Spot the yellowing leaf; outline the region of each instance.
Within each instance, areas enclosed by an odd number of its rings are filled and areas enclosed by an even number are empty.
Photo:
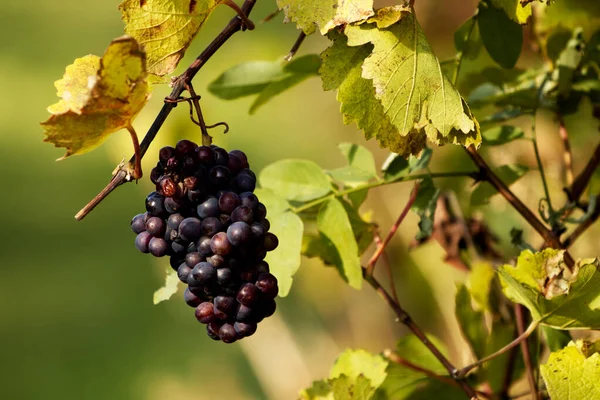
[[[504,10],[509,17],[514,21],[520,24],[526,24],[532,13],[531,4],[522,5],[520,0],[491,0],[491,3],[497,8]]]
[[[516,267],[505,265],[498,270],[504,294],[512,301],[522,304],[530,310],[533,319],[542,324],[550,326],[556,329],[600,329],[600,273],[597,259],[579,261],[574,267],[571,273],[564,264],[564,250],[547,249],[535,254],[528,250],[522,252],[518,259]]]
[[[178,290],[178,285],[180,281],[177,272],[170,268],[167,268],[165,282],[164,286],[155,291],[153,297],[153,301],[154,305],[159,303],[170,299]]]
[[[41,123],[47,137],[43,140],[51,143],[58,147],[64,147],[68,150],[62,159],[72,155],[85,153],[100,145],[110,134],[130,125],[148,99],[149,89],[147,81],[145,54],[133,38],[126,36],[113,40],[102,58],[91,55],[78,59],[71,65],[67,67],[64,77],[55,83],[61,100],[47,109],[53,114],[47,121]]]
[[[462,98],[442,71],[438,59],[433,53],[420,26],[412,12],[404,12],[398,22],[385,29],[378,29],[376,25],[377,21],[371,18],[372,23],[347,26],[345,30],[349,46],[362,46],[370,43],[374,46],[372,52],[365,60],[362,66],[362,77],[371,80],[375,90],[375,97],[379,99],[390,122],[402,137],[417,132],[426,134],[429,140],[437,144],[452,143],[468,146],[472,144],[479,145],[481,138],[479,127]]]
[[[325,34],[335,27],[363,20],[373,15],[373,0],[277,0],[278,7],[283,10],[286,16],[286,20],[296,22],[299,29],[302,29],[305,34],[313,34],[318,27],[321,34]]]
[[[597,352],[600,347],[600,341],[593,343],[578,340],[576,344],[572,342],[565,348],[556,352],[551,353],[546,364],[540,365],[540,371],[545,382],[549,394],[552,399],[563,399],[594,400],[600,398],[600,354]]]
[[[123,0],[119,7],[122,13],[122,17],[126,25],[125,32],[135,38],[143,45],[148,57],[148,73],[161,76],[171,73],[176,67],[194,38],[210,14],[221,0]]]

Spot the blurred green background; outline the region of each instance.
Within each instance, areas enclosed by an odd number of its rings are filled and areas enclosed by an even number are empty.
[[[54,162],[64,151],[43,143],[39,123],[48,117],[45,107],[57,101],[53,85],[73,59],[90,53],[101,55],[110,41],[123,33],[116,0],[96,3],[70,0],[43,2],[25,0],[18,2],[0,1],[0,88],[0,122],[2,173],[0,264],[0,399],[291,399],[314,379],[325,377],[337,354],[346,347],[360,347],[377,352],[393,346],[403,332],[385,305],[368,286],[359,292],[346,287],[335,271],[312,260],[304,260],[289,297],[278,300],[278,312],[260,325],[256,335],[230,346],[210,340],[178,293],[172,300],[153,307],[151,294],[162,284],[167,260],[158,261],[135,251],[129,219],[143,210],[145,195],[152,189],[148,181],[126,185],[115,192],[81,223],[72,216],[106,184],[115,165],[132,153],[127,132],[116,133],[105,145],[83,157]],[[379,163],[388,155],[373,142],[366,143],[354,126],[343,126],[334,93],[321,91],[320,81],[314,78],[275,99],[252,117],[247,114],[252,98],[227,103],[212,97],[204,88],[224,70],[244,60],[275,59],[286,54],[298,34],[294,26],[282,24],[281,14],[268,24],[259,24],[254,32],[239,33],[206,65],[195,81],[208,123],[226,120],[232,128],[228,135],[216,135],[215,144],[246,151],[256,172],[272,161],[288,157],[309,158],[328,168],[344,163],[336,145],[343,140],[363,144],[373,150]],[[416,218],[411,215],[390,248],[389,256],[396,275],[401,300],[422,327],[446,340],[454,361],[463,364],[470,354],[456,350],[464,346],[453,317],[454,282],[463,276],[442,262],[444,254],[435,242],[408,253],[407,244],[416,232]],[[439,7],[437,0],[418,1],[418,16],[440,59],[453,55],[452,32],[473,13],[475,0]],[[374,190],[364,207],[386,231],[408,198],[410,183]],[[159,147],[184,137],[200,139],[198,128],[189,122],[185,107],[178,107],[168,120],[145,160],[147,172]],[[195,57],[233,15],[230,9],[219,6],[179,66],[179,72]],[[501,199],[495,199],[486,214],[507,248],[508,230],[521,222]],[[432,170],[469,168],[469,164],[460,149],[447,147],[436,152]],[[153,120],[169,88],[161,87],[134,124],[141,136]],[[535,173],[516,188],[533,205],[540,186]],[[256,22],[277,9],[273,0],[260,0],[252,16]],[[522,158],[533,163],[528,149],[493,155],[496,163]],[[321,37],[309,37],[299,54],[320,52],[328,43]],[[458,190],[460,199],[467,198],[469,187],[466,182],[439,181]],[[556,142],[549,139],[542,149],[548,154]],[[558,180],[560,171],[550,166],[548,173]]]

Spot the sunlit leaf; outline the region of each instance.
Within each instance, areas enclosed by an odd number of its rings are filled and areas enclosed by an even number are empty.
[[[178,290],[178,285],[180,281],[178,277],[177,272],[170,268],[166,269],[166,276],[165,285],[157,290],[155,292],[153,296],[153,302],[155,305],[159,303],[170,299]]]
[[[288,159],[278,161],[264,168],[259,175],[259,180],[261,187],[270,189],[281,197],[288,200],[303,201],[309,201],[323,196],[327,194],[331,191],[331,184],[327,176],[317,164],[311,161],[305,160]]]
[[[519,0],[490,0],[493,5],[497,8],[502,9],[508,15],[510,19],[520,24],[524,24],[527,23],[532,14],[532,10],[530,4],[523,5],[523,1]]]
[[[194,38],[210,14],[221,1],[216,0],[124,0],[119,6],[125,26],[125,32],[138,40],[143,45],[148,57],[148,72],[155,75],[161,76],[171,73],[176,67]]]
[[[474,310],[471,301],[471,296],[465,285],[458,285],[455,300],[455,314],[459,323],[460,328],[465,338],[468,342],[477,358],[481,358],[485,355],[488,333],[485,327],[483,312]]]
[[[528,250],[523,251],[519,257],[516,266],[505,265],[498,270],[504,293],[511,300],[527,307],[531,313],[533,320],[556,329],[600,329],[600,276],[597,259],[580,260],[573,268],[573,272],[569,271],[564,262],[564,250],[547,249],[538,253],[534,253]]]
[[[492,266],[488,262],[481,261],[473,263],[470,275],[469,276],[469,292],[479,307],[480,307],[485,311],[491,310],[490,301],[490,293],[493,279],[495,276],[495,272]]]
[[[112,41],[102,58],[91,55],[75,60],[74,64],[67,67],[64,77],[55,83],[61,100],[47,109],[53,114],[47,121],[42,123],[46,136],[45,141],[53,144],[57,147],[64,147],[68,150],[61,160],[72,155],[85,153],[97,147],[111,134],[129,126],[147,101],[149,94],[147,79],[145,55],[136,41],[130,37],[122,37]]]

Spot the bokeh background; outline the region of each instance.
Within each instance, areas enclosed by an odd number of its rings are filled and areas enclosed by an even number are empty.
[[[111,39],[123,34],[117,0],[100,2],[20,0],[0,2],[0,168],[2,172],[0,210],[0,399],[137,399],[141,400],[184,399],[292,399],[313,380],[325,377],[338,353],[348,347],[361,347],[376,352],[391,347],[404,332],[384,304],[368,286],[359,292],[345,286],[334,270],[317,261],[304,259],[289,297],[278,300],[278,313],[260,324],[256,335],[230,346],[210,340],[178,293],[171,301],[153,306],[152,293],[162,284],[168,260],[157,261],[136,251],[128,221],[143,209],[145,195],[152,189],[149,181],[126,185],[117,190],[81,223],[72,216],[106,184],[115,165],[132,153],[127,132],[118,132],[101,147],[85,156],[54,163],[64,152],[44,143],[39,123],[48,117],[45,107],[57,101],[53,85],[73,59],[90,53],[101,55]],[[279,58],[286,54],[298,34],[294,25],[283,25],[281,15],[252,32],[237,34],[202,70],[195,81],[208,123],[225,120],[232,126],[229,135],[216,135],[215,144],[246,151],[256,172],[275,160],[290,157],[312,159],[328,169],[344,163],[336,145],[342,141],[359,143],[373,150],[379,164],[388,156],[375,142],[366,142],[355,126],[343,126],[334,92],[323,92],[316,77],[280,96],[252,116],[247,114],[252,99],[225,102],[210,95],[205,87],[225,69],[246,60]],[[396,277],[400,300],[423,328],[447,342],[453,361],[461,364],[469,359],[453,316],[455,282],[464,275],[443,263],[443,250],[435,242],[410,252],[407,245],[416,233],[416,218],[410,215],[387,252]],[[474,12],[476,1],[446,2],[419,0],[416,5],[419,18],[440,60],[453,55],[453,32]],[[412,186],[408,183],[373,190],[363,208],[386,231],[403,207]],[[560,196],[562,174],[556,125],[550,116],[541,116],[538,129],[554,195]],[[198,129],[190,123],[184,106],[173,112],[145,159],[147,172],[159,147],[185,137],[200,140]],[[482,211],[500,239],[499,247],[509,256],[516,254],[507,241],[510,228],[524,224],[502,199],[494,198],[490,206]],[[233,15],[230,9],[218,7],[180,65],[179,72],[195,57]],[[436,150],[431,170],[465,170],[471,165],[459,148],[447,147]],[[513,162],[534,166],[532,150],[521,143],[485,155],[496,165]],[[141,136],[153,120],[169,88],[159,87],[134,125]],[[514,188],[534,208],[541,188],[536,172],[532,172]],[[576,167],[595,144],[593,134],[574,139]],[[456,190],[461,204],[468,205],[469,182],[440,180],[439,185]],[[327,45],[325,38],[314,36],[307,39],[299,54],[321,52]],[[260,0],[252,16],[257,22],[275,10],[274,0]],[[594,239],[591,233],[574,250],[578,256],[586,255]],[[587,130],[592,122],[577,118],[578,127]]]

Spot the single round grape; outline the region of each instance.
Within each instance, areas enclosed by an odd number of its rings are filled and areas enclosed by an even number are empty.
[[[201,299],[190,291],[188,287],[186,289],[183,296],[186,303],[188,305],[192,307],[196,307],[200,305],[202,303],[202,299]]]
[[[261,315],[264,319],[273,315],[276,309],[276,304],[275,300],[271,299],[261,301],[258,306],[258,311]]]
[[[269,231],[270,227],[270,221],[268,219],[264,218],[262,218],[259,223],[265,228],[265,231]]]
[[[224,192],[219,198],[218,202],[221,213],[229,214],[241,204],[240,197],[236,193],[232,192]]]
[[[194,289],[193,293],[197,294],[198,292],[202,293],[204,293],[204,285],[200,282],[195,279],[192,272],[193,268],[192,270],[188,276],[187,283],[190,288],[199,288],[199,292],[195,291]]]
[[[249,168],[248,160],[246,154],[240,150],[233,150],[229,152],[230,156],[233,155],[237,157],[242,163],[242,168]]]
[[[176,195],[178,190],[177,185],[173,179],[169,176],[164,176],[159,179],[158,183],[156,184],[157,192],[162,195],[166,197],[172,197]]]
[[[147,212],[152,216],[163,216],[166,212],[164,206],[164,197],[156,192],[151,192],[148,196],[145,203]]]
[[[138,234],[146,230],[145,224],[148,218],[148,214],[146,213],[142,213],[144,214],[139,214],[134,217],[131,222],[131,227],[134,233]]]
[[[219,330],[219,336],[224,343],[232,343],[236,341],[237,339],[237,334],[233,326],[234,325],[232,325],[228,323],[224,323]]]
[[[229,156],[226,150],[225,150],[221,148],[217,147],[213,149],[213,150],[215,158],[215,165],[226,166],[228,165],[229,160]]]
[[[258,300],[259,292],[258,288],[254,284],[250,283],[244,283],[240,288],[236,297],[237,301],[242,304],[250,307],[254,303]]]
[[[217,271],[217,281],[219,285],[224,285],[231,281],[233,277],[233,272],[228,268],[218,268]]]
[[[221,326],[220,324],[213,322],[206,325],[207,335],[212,339],[216,341],[220,341],[221,340],[219,336],[218,332]]]
[[[270,270],[269,265],[266,261],[262,260],[263,261],[258,262],[254,268],[257,273],[260,274],[265,273],[269,273]]]
[[[272,251],[276,249],[278,245],[278,240],[277,236],[270,232],[265,233],[264,242],[264,247],[266,251]]]
[[[180,240],[181,239],[175,239],[171,244],[171,248],[174,253],[175,254],[180,255],[184,255],[187,251],[187,243]]]
[[[177,270],[177,274],[180,281],[184,283],[187,283],[189,277],[192,270],[184,261],[179,267]]]
[[[149,244],[151,239],[153,238],[151,234],[145,231],[143,231],[137,235],[135,241],[135,245],[138,250],[143,253],[149,253]]]
[[[224,232],[219,232],[213,236],[210,242],[210,248],[214,253],[219,255],[224,256],[230,253],[232,246],[228,238],[228,234]]]
[[[229,317],[229,315],[221,310],[220,310],[215,307],[214,310],[214,315],[217,320],[221,320],[224,321],[228,319]]]
[[[164,235],[166,227],[166,225],[163,219],[158,217],[149,217],[146,223],[146,228],[147,232],[156,237],[159,237]]]
[[[204,286],[200,284],[197,284],[197,286],[188,286],[189,291],[198,296],[198,297],[203,299],[203,301],[209,301],[210,299],[205,295],[204,290]],[[195,282],[191,276],[188,279],[188,285],[189,285],[190,280],[191,281]]]
[[[206,257],[210,257],[213,253],[213,251],[211,247],[211,237],[207,236],[203,236],[198,240],[197,245],[198,252],[203,256]]]
[[[195,205],[197,205],[201,203],[206,200],[206,192],[202,190],[198,189],[193,189],[195,190],[188,190],[187,193],[187,197],[190,202]]]
[[[256,181],[257,178],[255,174],[251,169],[247,168],[246,168],[239,172],[241,173],[238,174],[244,174],[249,176]]]
[[[236,308],[236,304],[237,304],[234,298],[233,297],[223,296],[216,296],[213,301],[214,306],[219,310],[227,314],[229,314],[233,312]]]
[[[213,255],[207,258],[206,261],[211,263],[215,268],[219,268],[225,265],[226,260],[225,259],[222,255],[217,254],[213,254]]]
[[[178,141],[175,147],[176,152],[182,155],[193,153],[198,146],[197,144],[191,141],[186,139],[183,139]]]
[[[183,157],[182,166],[183,170],[188,173],[190,173],[195,170],[198,161],[195,155],[191,156],[187,155]]]
[[[190,252],[186,254],[185,259],[185,263],[191,268],[196,267],[194,266],[201,262],[204,261],[204,257],[201,256],[200,253],[196,252]]]
[[[251,209],[255,209],[258,206],[259,202],[258,198],[254,193],[250,192],[244,192],[239,195],[241,202],[241,204]]]
[[[180,165],[180,161],[177,157],[173,156],[166,161],[165,169],[171,171],[176,171],[179,169]]]
[[[180,237],[184,240],[189,241],[195,241],[199,239],[201,235],[201,221],[196,218],[191,217],[183,220],[179,226],[178,232]]]
[[[261,221],[265,219],[267,214],[267,210],[264,204],[259,202],[259,203],[257,206],[255,216],[258,221]]]
[[[253,210],[250,208],[246,206],[238,206],[231,214],[231,221],[233,222],[237,222],[239,221],[244,222],[248,224],[252,224],[253,222]]]
[[[240,280],[244,282],[253,282],[255,281],[257,277],[257,273],[253,271],[251,271],[245,270],[247,271],[242,271],[240,274]]]
[[[219,215],[220,211],[217,197],[210,197],[205,201],[199,205],[198,204],[197,210],[197,215],[201,218],[215,217]]]
[[[212,236],[224,229],[224,226],[218,218],[212,217],[208,217],[203,220],[201,224],[201,231],[202,235],[208,236]]]
[[[252,335],[256,332],[257,328],[257,324],[252,322],[248,323],[240,322],[235,322],[234,324],[234,328],[239,338],[247,337]]]
[[[256,179],[249,175],[244,173],[240,173],[233,179],[233,185],[238,193],[245,192],[253,192],[256,187]]]
[[[238,221],[230,225],[227,230],[227,237],[230,243],[234,246],[238,246],[242,244],[246,243],[252,238],[250,225],[244,222]]]
[[[254,311],[249,307],[242,304],[241,303],[238,307],[237,312],[235,317],[237,321],[244,322],[250,322],[254,320]]]
[[[278,285],[276,277],[269,273],[263,273],[259,275],[254,285],[268,298],[275,298],[278,293]]]
[[[214,309],[214,305],[210,302],[203,302],[196,307],[195,314],[196,318],[200,323],[207,324],[211,323],[215,320]]]
[[[224,187],[228,186],[231,176],[230,171],[226,167],[221,165],[218,165],[210,169],[209,174],[209,181],[218,187]]]
[[[167,197],[164,202],[164,206],[167,213],[172,214],[183,212],[189,204],[189,203],[183,200],[186,198],[180,199],[182,198]]]
[[[216,278],[217,272],[213,265],[207,262],[200,262],[193,268],[192,273],[193,278],[200,283],[204,284]]]
[[[258,223],[253,223],[251,226],[251,231],[252,237],[257,239],[261,238],[265,235],[266,231],[266,230],[262,224]]]
[[[242,162],[237,156],[230,153],[229,156],[228,160],[227,167],[233,175],[237,174],[239,172],[243,169]]]
[[[170,257],[170,265],[173,270],[177,271],[179,267],[184,261],[184,260],[181,256],[175,255]]]
[[[166,255],[168,251],[168,247],[169,247],[167,243],[164,239],[155,237],[152,237],[148,245],[148,249],[151,254],[156,257],[162,257]]]
[[[215,156],[213,151],[210,147],[206,146],[199,146],[195,151],[198,159],[202,165],[210,166],[214,165]]]
[[[150,175],[150,179],[153,184],[157,184],[160,178],[163,174],[162,168],[156,167],[152,169]]]
[[[163,163],[166,163],[169,159],[175,155],[175,148],[174,148],[170,146],[165,146],[159,150],[159,161]]]

